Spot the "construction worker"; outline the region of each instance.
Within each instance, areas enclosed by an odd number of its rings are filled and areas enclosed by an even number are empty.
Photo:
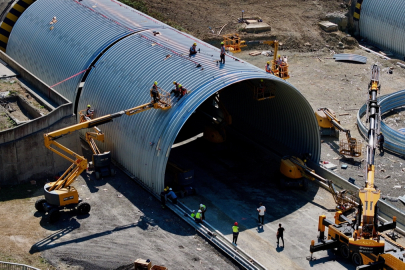
[[[194,219],[196,215],[195,210],[192,210],[192,213],[190,214],[191,218],[193,218]]]
[[[186,93],[187,95],[187,89],[180,84],[179,85],[179,91],[180,89],[178,100],[176,101],[179,101]]]
[[[155,81],[151,89],[151,95],[153,98],[153,103],[157,103],[160,99],[160,96],[157,85],[158,85],[157,81]]]
[[[94,110],[91,109],[91,105],[87,105],[86,116],[90,118],[92,118],[94,113]]]
[[[207,209],[207,208],[204,204],[200,204],[200,206],[199,210],[201,210],[202,214],[202,220],[205,220],[205,213]]]
[[[191,57],[191,55],[193,55],[197,54],[197,52],[196,48],[197,44],[195,43],[193,43],[192,47],[191,45],[189,52]]]
[[[195,222],[198,223],[202,223],[202,211],[200,210],[198,210],[197,214],[195,216]]]
[[[163,190],[160,194],[161,202],[162,204],[161,205],[163,209],[165,208],[166,204],[166,199],[167,191],[168,191],[165,187],[164,192]]]
[[[258,93],[262,96],[264,97],[264,93],[265,87],[263,79],[261,79],[259,84],[258,87]]]
[[[173,83],[175,87],[175,89],[171,90],[170,94],[174,93],[174,96],[177,97],[180,95],[180,84],[175,81]]]
[[[220,63],[225,64],[225,49],[224,42],[221,42],[220,57]]]
[[[286,63],[283,61],[282,61],[279,67],[279,77],[282,78],[287,75],[285,72]]]
[[[384,135],[382,133],[381,131],[377,138],[378,144],[378,146],[380,153],[383,152],[384,152],[384,148],[383,147],[385,139],[384,140]]]
[[[232,225],[233,237],[233,244],[236,245],[237,245],[237,240],[239,233],[239,231],[238,222],[236,222],[235,222],[233,227]]]
[[[177,197],[175,193],[173,192],[172,188],[169,188],[169,192],[167,193],[167,197],[170,198],[173,204],[177,204]]]
[[[273,71],[271,69],[270,61],[267,61],[267,63],[265,67],[265,70],[266,72],[274,75]]]

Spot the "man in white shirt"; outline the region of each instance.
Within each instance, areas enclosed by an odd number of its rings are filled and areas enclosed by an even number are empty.
[[[259,224],[264,225],[264,216],[266,211],[266,207],[264,206],[263,205],[261,201],[259,205],[259,208],[257,208],[258,214],[258,216]]]

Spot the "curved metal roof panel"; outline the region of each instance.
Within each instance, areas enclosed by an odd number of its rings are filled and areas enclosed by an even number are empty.
[[[128,34],[134,32],[108,19],[75,1],[57,0],[48,1],[38,0],[29,7],[21,16],[13,28],[8,43],[6,53],[49,85],[53,85],[87,68],[102,50],[116,40]],[[74,103],[75,92],[82,77],[82,75],[73,78],[53,88]],[[55,15],[57,19],[57,23],[53,25],[48,24]]]
[[[405,1],[401,0],[388,0],[384,1],[374,0],[367,0],[362,3],[360,21],[360,35],[367,38],[371,42],[384,49],[386,49],[396,54],[403,56],[405,55]]]
[[[71,0],[37,0],[18,20],[11,34],[7,53],[47,83],[51,85],[87,68],[94,61],[95,67],[87,75],[79,100],[78,108],[83,109],[88,104],[92,104],[99,116],[119,111],[150,102],[149,89],[154,81],[158,81],[160,87],[170,91],[174,79],[192,91],[167,111],[151,110],[129,117],[125,115],[101,127],[106,136],[102,149],[110,150],[116,160],[154,191],[159,192],[163,188],[166,163],[176,137],[187,120],[200,105],[213,94],[222,90],[223,100],[233,117],[233,127],[254,140],[272,148],[283,145],[280,154],[311,152],[315,163],[320,159],[320,135],[313,111],[307,100],[291,84],[233,56],[227,56],[225,65],[218,64],[219,49],[153,19],[114,0],[86,0],[79,2]],[[254,98],[245,81],[263,79],[276,88],[276,98],[258,102]],[[57,91],[72,100],[77,97],[75,92],[82,77],[78,76],[55,87]],[[188,49],[196,41],[201,52],[192,57],[188,57]],[[49,30],[49,22],[55,15],[58,21],[53,30]],[[153,31],[158,31],[160,35],[154,35]]]
[[[104,115],[150,102],[149,90],[154,81],[158,81],[159,86],[166,90],[171,91],[174,79],[192,92],[184,97],[168,111],[151,110],[130,117],[124,116],[116,120],[111,124],[101,127],[106,137],[103,147],[112,151],[114,158],[147,185],[157,192],[163,187],[165,168],[172,144],[180,130],[190,116],[208,97],[221,90],[242,81],[261,78],[271,81],[277,88],[276,99],[258,102],[252,98],[252,92],[239,83],[236,92],[224,92],[224,102],[235,120],[232,126],[253,138],[259,134],[263,135],[266,141],[275,144],[283,144],[293,149],[295,153],[312,152],[315,160],[319,160],[320,150],[320,141],[318,128],[312,108],[302,95],[290,84],[247,63],[227,58],[225,65],[217,65],[218,51],[205,48],[204,53],[191,58],[182,56],[179,52],[188,51],[189,38],[178,35],[170,29],[164,29],[158,37],[147,31],[129,36],[115,44],[99,59],[87,77],[80,100],[79,108],[84,108],[90,102],[97,110],[97,115]],[[197,68],[196,63],[202,64],[202,68]],[[177,45],[171,40],[177,40]],[[169,53],[172,57],[166,58]]]
[[[334,57],[335,61],[350,61],[357,62],[361,63],[366,64],[367,61],[367,57],[355,54],[346,54],[342,53],[344,54],[334,54],[333,59]]]

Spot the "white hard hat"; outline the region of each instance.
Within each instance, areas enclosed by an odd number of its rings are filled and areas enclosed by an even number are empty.
[[[196,210],[192,210],[193,214],[195,211]]]
[[[203,207],[203,204],[200,204],[200,207]]]
[[[169,188],[170,192],[172,189],[173,188]]]
[[[197,211],[200,213],[203,211],[199,210]]]

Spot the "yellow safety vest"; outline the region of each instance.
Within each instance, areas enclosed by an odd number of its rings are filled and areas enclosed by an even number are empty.
[[[197,219],[201,219],[201,213],[198,212],[195,217]]]
[[[234,226],[232,227],[233,233],[238,233],[239,231],[238,230],[238,226]]]

